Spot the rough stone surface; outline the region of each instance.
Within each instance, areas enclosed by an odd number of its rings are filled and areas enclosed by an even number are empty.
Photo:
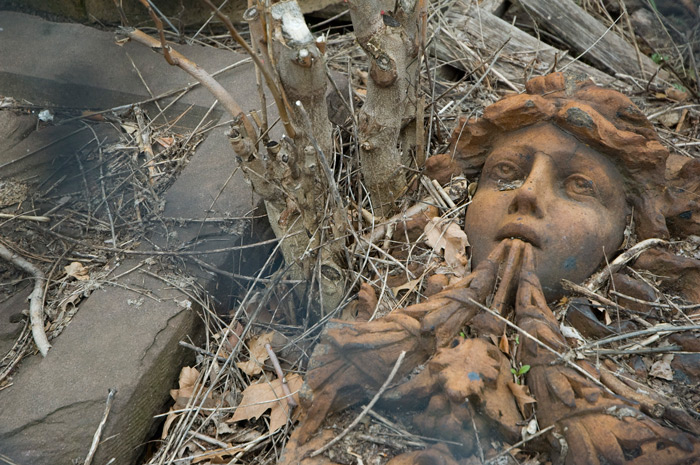
[[[178,374],[188,355],[177,343],[188,336],[196,341],[201,325],[195,302],[190,309],[185,303],[192,300],[163,280],[182,279],[152,268],[161,279],[149,274],[147,265],[117,280],[133,290],[106,284],[89,296],[64,332],[55,340],[47,358],[34,356],[24,360],[13,378],[13,385],[0,392],[0,453],[19,464],[70,464],[85,458],[95,430],[103,414],[108,388],[116,388],[118,392],[94,463],[105,463],[114,456],[116,463],[135,463],[154,429],[153,415],[162,412]],[[181,87],[191,79],[181,71],[169,67],[158,54],[133,44],[117,47],[111,34],[76,25],[51,23],[22,14],[4,12],[0,13],[0,95],[73,107],[101,108],[140,101],[149,96],[126,55],[133,59],[154,94]],[[212,131],[166,196],[165,217],[203,218],[209,216],[242,217],[253,209],[254,197],[235,166],[235,161],[222,127]],[[153,232],[151,240],[158,245],[172,247],[199,236],[199,249],[229,247],[240,244],[248,223],[243,222],[225,232],[217,227],[193,223]],[[18,176],[34,176],[51,167],[43,157],[62,157],[78,144],[83,132],[57,143],[25,161],[10,164]],[[254,75],[249,64],[223,77],[223,81],[245,109],[257,107]],[[30,147],[38,148],[75,129],[68,125],[39,129],[17,143],[0,163],[14,162]],[[181,47],[181,51],[208,69],[220,69],[243,58],[230,53],[196,47]],[[183,96],[182,105],[194,104],[193,112],[202,116],[214,99],[201,90]],[[193,266],[187,266],[183,273],[194,277],[203,288],[213,288],[218,280]],[[203,256],[208,264],[224,268],[232,259],[230,252]],[[10,338],[17,330],[5,325],[9,305],[0,306],[2,337]],[[143,257],[123,258],[114,276],[138,265]],[[219,297],[226,298],[226,286],[219,286]]]
[[[104,23],[119,24],[120,20],[118,11],[115,7],[113,0],[65,0],[57,1],[35,0],[1,0],[0,8],[17,9],[21,11],[33,11],[56,15],[72,20],[85,23]],[[159,0],[156,4],[161,12],[168,16],[175,27],[191,26],[203,23],[210,18],[210,10],[198,0]],[[124,1],[122,4],[127,18],[134,24],[150,20],[146,9],[137,1]],[[340,7],[339,0],[298,0],[304,14],[314,12],[335,5],[334,11]],[[230,1],[221,9],[224,13],[230,16],[233,21],[242,21],[242,15],[247,7],[247,3],[243,1]]]

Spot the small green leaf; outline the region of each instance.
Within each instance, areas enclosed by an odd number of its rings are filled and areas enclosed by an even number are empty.
[[[657,64],[661,64],[662,62],[666,61],[666,57],[656,52],[652,54],[650,58]]]
[[[530,365],[523,365],[518,371],[518,376],[520,376],[526,374],[530,369]]]
[[[518,344],[519,344],[519,336],[520,335],[516,334],[515,339],[515,343]]]
[[[516,370],[513,368],[510,369],[511,373],[515,375],[516,374]]]
[[[462,338],[466,339],[466,335],[465,333],[461,331],[460,333],[459,333]]]

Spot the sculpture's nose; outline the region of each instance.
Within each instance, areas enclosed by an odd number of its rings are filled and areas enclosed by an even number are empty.
[[[553,188],[551,176],[552,170],[551,161],[549,157],[542,153],[536,153],[531,169],[522,185],[514,191],[514,195],[508,210],[509,214],[530,215],[541,219],[544,215],[544,211],[543,207]]]

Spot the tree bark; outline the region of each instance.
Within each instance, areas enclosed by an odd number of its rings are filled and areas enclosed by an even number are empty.
[[[375,216],[388,216],[395,211],[395,201],[404,191],[406,184],[406,173],[402,168],[410,159],[410,146],[399,146],[401,130],[405,122],[416,115],[416,74],[420,44],[419,29],[419,15],[425,12],[425,3],[421,0],[351,0],[349,4],[353,25],[358,42],[367,54],[370,61],[366,101],[359,114],[360,161],[363,178],[372,200]],[[391,11],[396,3],[398,11]]]
[[[651,59],[642,55],[640,59],[643,70],[641,70],[634,46],[630,44],[598,21],[571,0],[518,0],[522,6],[535,20],[540,26],[550,31],[565,42],[570,45],[577,55],[585,53],[582,58],[607,71],[613,75],[621,73],[648,78],[655,74],[658,67]],[[668,75],[664,70],[662,77]]]
[[[578,61],[574,62],[562,51],[542,43],[533,37],[507,22],[476,6],[459,2],[445,13],[445,18],[451,27],[444,30],[441,39],[435,42],[435,52],[438,57],[467,72],[472,70],[482,59],[486,59],[503,45],[503,50],[492,68],[500,80],[522,87],[530,75],[541,75],[551,71],[558,70],[567,65],[570,71],[590,76],[597,84],[620,89],[628,88],[626,84],[597,69]],[[453,36],[446,33],[450,31],[457,31]]]

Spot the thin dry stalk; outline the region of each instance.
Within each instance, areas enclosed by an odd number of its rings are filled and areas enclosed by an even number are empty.
[[[124,29],[125,33],[130,39],[147,46],[154,50],[161,51],[171,65],[179,67],[196,79],[210,91],[230,114],[235,118],[240,119],[247,133],[247,137],[254,138],[256,133],[250,121],[244,112],[228,91],[227,91],[204,70],[195,63],[191,61],[165,43],[160,42],[138,29]]]
[[[84,462],[84,465],[89,465],[91,464],[100,442],[100,440],[110,412],[112,407],[113,401],[116,394],[117,390],[113,388],[109,388],[108,394],[106,402],[105,411],[95,433],[91,444],[90,449]]]

